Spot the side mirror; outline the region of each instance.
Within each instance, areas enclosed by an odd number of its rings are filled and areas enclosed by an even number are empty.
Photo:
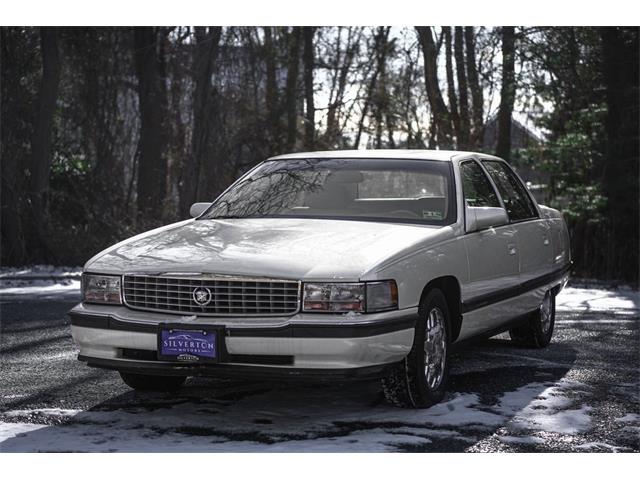
[[[200,216],[211,204],[212,203],[205,203],[202,202],[198,203],[194,203],[190,208],[190,213],[191,217],[196,218]]]
[[[466,206],[466,221],[465,226],[467,233],[481,230],[493,227],[504,225],[508,223],[508,216],[506,210],[500,207],[474,207]]]

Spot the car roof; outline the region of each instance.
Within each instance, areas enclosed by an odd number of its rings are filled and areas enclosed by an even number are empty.
[[[322,151],[293,153],[280,155],[269,158],[268,160],[278,160],[320,158],[336,158],[345,159],[368,158],[393,159],[410,159],[429,160],[450,161],[470,156],[476,156],[486,158],[497,158],[490,155],[483,154],[479,152],[458,151],[450,150],[421,150],[399,149],[384,149],[366,150],[344,150]]]

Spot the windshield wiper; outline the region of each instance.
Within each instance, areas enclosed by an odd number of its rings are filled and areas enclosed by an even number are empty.
[[[220,215],[216,216],[212,216],[206,218],[208,219],[235,219],[246,218],[246,217],[235,215]]]

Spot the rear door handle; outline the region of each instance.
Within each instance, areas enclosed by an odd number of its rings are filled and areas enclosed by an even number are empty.
[[[517,253],[517,249],[515,244],[508,244],[508,247],[507,245],[509,255],[516,255]]]

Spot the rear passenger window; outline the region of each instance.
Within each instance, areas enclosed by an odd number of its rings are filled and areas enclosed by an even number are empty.
[[[494,181],[505,205],[509,218],[511,222],[524,220],[537,217],[537,212],[525,188],[519,180],[506,164],[502,162],[486,160],[482,162]]]
[[[463,187],[463,191],[466,205],[473,207],[499,207],[501,206],[492,185],[479,164],[474,161],[469,161],[461,164],[461,175]]]

